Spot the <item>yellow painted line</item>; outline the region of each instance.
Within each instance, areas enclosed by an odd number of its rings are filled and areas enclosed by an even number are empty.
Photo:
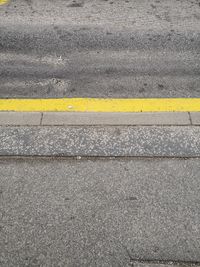
[[[0,99],[0,111],[20,111],[18,112],[29,111],[27,112],[36,111],[46,112],[55,111],[78,112],[174,112],[200,112],[200,98],[171,98],[131,99],[108,99],[86,98],[64,98],[60,99]]]
[[[8,0],[0,0],[0,5],[1,5],[5,4],[9,2]]]

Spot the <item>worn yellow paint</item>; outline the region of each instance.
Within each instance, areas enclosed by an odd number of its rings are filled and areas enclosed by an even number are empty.
[[[1,5],[5,4],[9,2],[9,0],[0,0],[0,5]]]
[[[141,99],[108,99],[86,98],[64,98],[60,99],[0,99],[0,111],[20,111],[18,112],[27,111],[29,112],[34,111],[39,111],[43,112],[54,111],[79,112],[174,112],[189,112],[200,111],[200,98],[159,98],[147,99],[149,98]]]

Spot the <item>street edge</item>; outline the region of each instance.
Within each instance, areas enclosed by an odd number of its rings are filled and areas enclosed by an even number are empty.
[[[0,126],[92,126],[99,125],[118,126],[122,125],[141,126],[149,126],[153,125],[168,126],[172,125],[176,126],[187,126],[191,125],[196,126],[200,125],[200,112],[143,112],[139,113],[135,112],[74,112],[15,112],[5,111],[0,113]]]

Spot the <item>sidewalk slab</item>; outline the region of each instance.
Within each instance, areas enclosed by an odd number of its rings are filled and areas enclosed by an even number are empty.
[[[1,217],[0,254],[0,266],[30,266],[95,267],[162,267],[154,265],[134,265],[136,259],[147,263],[158,262],[200,262],[200,178],[200,159],[146,159],[142,158],[104,159],[95,158],[78,160],[74,159],[14,158],[0,158],[0,213]],[[181,264],[179,267],[196,267]]]
[[[192,124],[195,125],[200,125],[200,112],[192,112],[190,113]]]
[[[95,126],[38,126],[12,127],[0,127],[0,143],[1,141],[0,152],[0,156],[81,156],[90,157],[94,156],[105,157],[120,157],[124,156],[131,157],[200,157],[200,127],[196,126]]]
[[[43,112],[42,125],[190,125],[189,114],[186,112],[167,112],[137,113],[122,113],[114,112],[116,113],[108,112],[99,113],[87,112],[47,112]]]
[[[40,125],[42,114],[39,112],[0,112],[0,125],[36,125]]]

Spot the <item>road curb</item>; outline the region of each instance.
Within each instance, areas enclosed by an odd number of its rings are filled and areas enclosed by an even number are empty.
[[[200,112],[193,113],[185,112],[158,112],[130,113],[124,112],[120,113],[116,112],[104,112],[106,113],[96,112],[0,112],[0,125],[3,126],[7,125],[14,126],[14,125],[19,126],[43,126],[82,125],[108,125],[112,126],[117,125],[144,125],[148,126],[153,125],[180,125],[200,125]]]

